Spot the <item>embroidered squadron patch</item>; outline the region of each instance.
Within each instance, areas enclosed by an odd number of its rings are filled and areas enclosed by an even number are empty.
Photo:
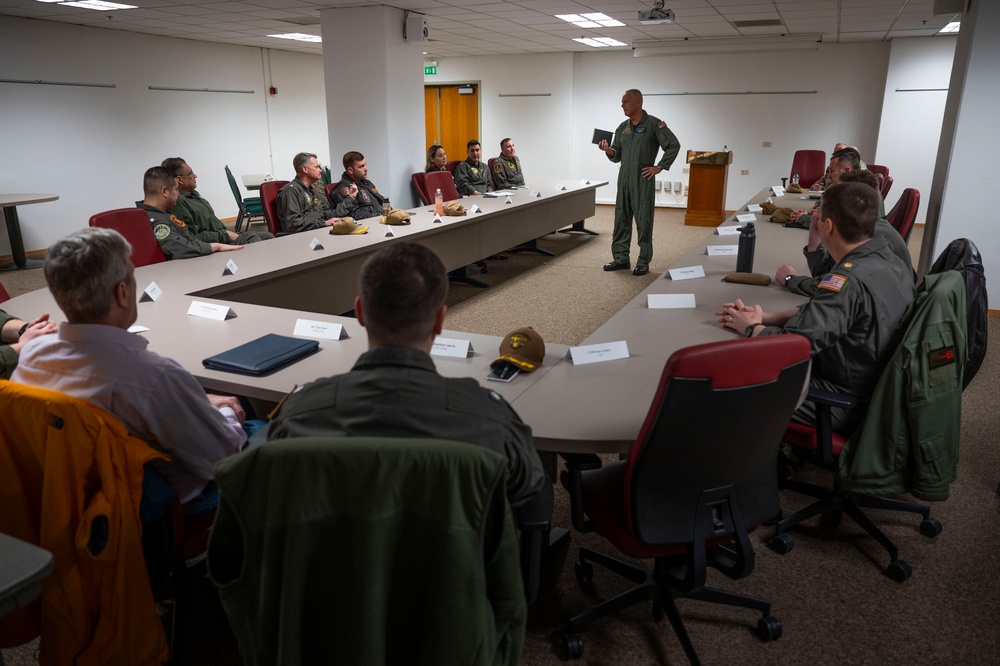
[[[173,215],[170,216],[171,221],[172,221],[180,227],[183,228],[187,225],[181,220],[174,215]]]
[[[364,203],[370,203],[372,199],[366,190],[360,190],[360,195]]]
[[[631,134],[632,132],[632,125],[628,125],[622,130],[622,134]]]
[[[170,230],[169,226],[163,223],[159,223],[154,228],[154,234],[157,240],[161,241],[166,239],[170,234]]]
[[[660,121],[658,124],[658,128],[663,129],[661,128],[665,128],[667,125],[664,121]]]
[[[494,164],[493,169],[494,173],[499,174],[502,172],[502,164],[498,162]]]
[[[847,283],[848,277],[837,274],[826,274],[821,280],[817,288],[825,289],[839,293]]]
[[[347,187],[342,187],[339,193],[343,196],[348,196],[349,192],[349,188]]]
[[[510,347],[515,350],[520,348],[524,346],[529,340],[527,336],[522,333],[516,333],[508,337],[508,342]]]
[[[641,133],[645,133],[647,128],[645,126],[635,127],[635,131],[637,134]]]
[[[514,169],[516,167],[516,163],[512,161],[508,161],[507,164],[511,169]]]
[[[477,167],[471,167],[471,169],[472,173],[477,174],[478,174],[479,170]]]

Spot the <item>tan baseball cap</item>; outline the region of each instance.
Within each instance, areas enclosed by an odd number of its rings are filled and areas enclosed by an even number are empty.
[[[357,226],[352,217],[342,217],[331,226],[329,233],[335,235],[350,235],[365,234],[368,230],[368,226]]]
[[[519,367],[522,371],[531,372],[542,364],[545,353],[545,344],[541,336],[532,327],[522,327],[508,334],[501,343],[499,350],[500,356],[490,365],[493,367],[502,362],[509,362]]]

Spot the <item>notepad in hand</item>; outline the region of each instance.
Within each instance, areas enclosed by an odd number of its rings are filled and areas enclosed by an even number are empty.
[[[204,368],[255,376],[261,376],[277,370],[319,350],[319,342],[315,340],[307,340],[274,334],[269,334],[249,342],[203,360]]]
[[[592,140],[592,144],[599,144],[603,140],[607,141],[610,146],[613,140],[613,133],[608,131],[595,128]]]

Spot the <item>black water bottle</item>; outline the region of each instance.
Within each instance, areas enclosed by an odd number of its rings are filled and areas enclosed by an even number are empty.
[[[754,223],[747,223],[740,229],[740,233],[736,269],[737,272],[746,273],[752,273],[755,247],[755,230]]]

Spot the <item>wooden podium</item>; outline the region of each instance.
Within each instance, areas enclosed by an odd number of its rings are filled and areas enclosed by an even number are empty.
[[[702,151],[688,151],[686,161],[690,166],[690,172],[687,207],[685,218],[685,225],[714,227],[719,225],[725,218],[725,199],[729,166],[732,162],[732,151],[724,152]]]

